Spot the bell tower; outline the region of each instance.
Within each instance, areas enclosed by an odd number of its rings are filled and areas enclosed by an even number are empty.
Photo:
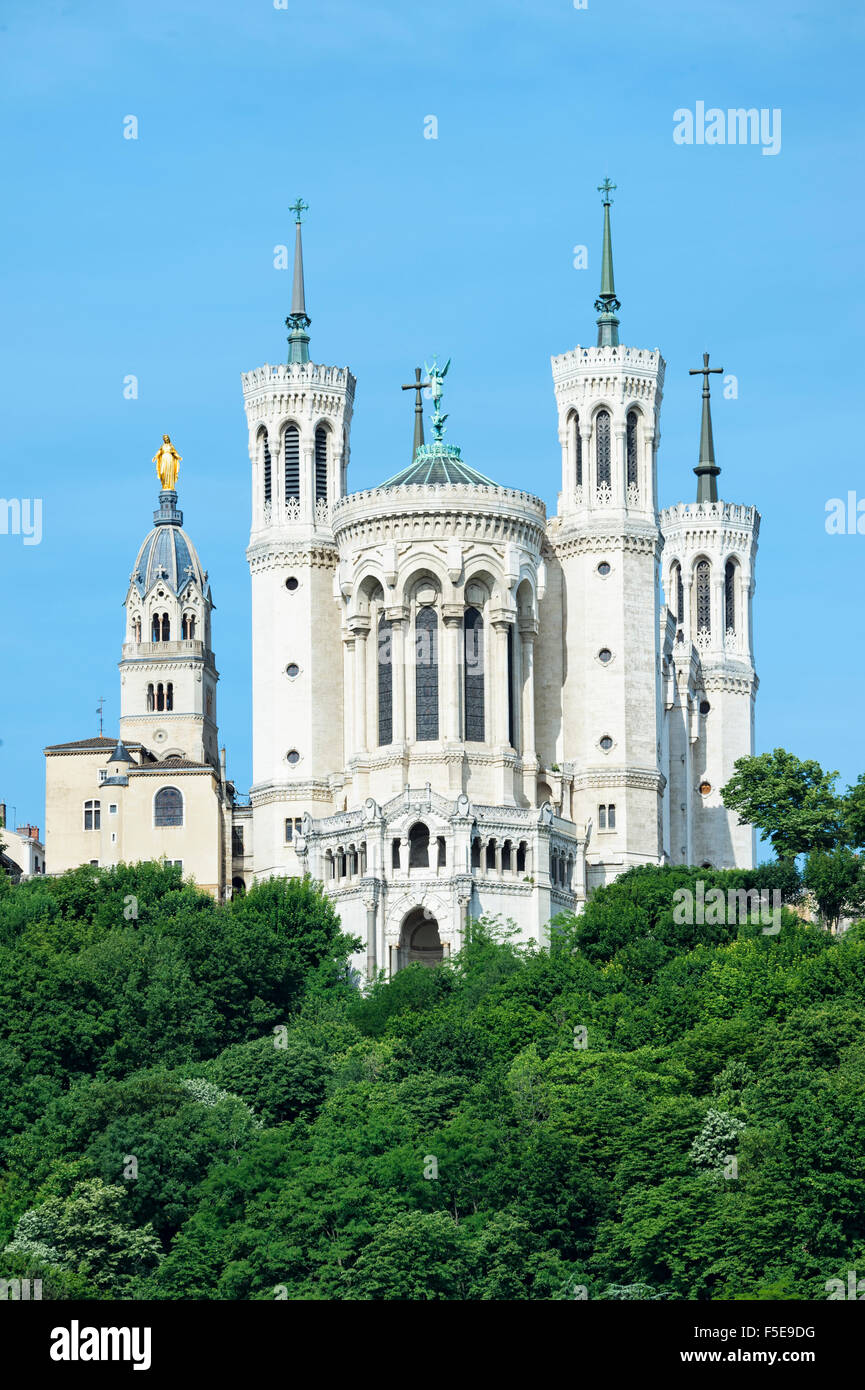
[[[556,747],[544,750],[543,759],[575,767],[573,819],[588,827],[588,888],[597,886],[633,864],[659,862],[663,786],[659,747],[659,562],[661,542],[657,509],[657,455],[665,363],[659,351],[623,346],[619,336],[619,302],[614,281],[610,212],[614,187],[607,178],[599,187],[604,208],[600,290],[596,300],[597,344],[575,348],[551,359],[562,457],[562,491],[549,535],[560,576],[558,585],[553,565],[541,614],[541,647],[552,653],[561,648],[562,716]],[[563,613],[563,635],[556,637],[557,614]]]
[[[341,776],[344,760],[342,643],[338,607],[334,600],[338,561],[330,519],[333,504],[345,494],[355,380],[348,368],[317,364],[310,359],[310,317],[306,309],[301,219],[308,207],[299,197],[290,209],[295,215],[294,271],[286,363],[258,368],[242,376],[252,472],[252,519],[247,557],[251,570],[253,629],[253,806],[255,810],[255,874],[301,872],[293,844],[304,814],[320,817],[333,809],[334,779]]]

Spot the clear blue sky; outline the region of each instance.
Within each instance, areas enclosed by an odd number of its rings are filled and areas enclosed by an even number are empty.
[[[448,379],[449,436],[480,471],[542,495],[553,512],[560,468],[549,354],[594,341],[601,211],[596,186],[607,172],[616,183],[613,236],[623,342],[662,351],[668,363],[660,457],[662,505],[694,495],[700,384],[686,374],[705,349],[739,380],[739,400],[715,402],[715,436],[724,499],[757,504],[763,516],[757,571],[758,749],[782,745],[854,779],[864,767],[862,589],[865,537],[826,535],[826,500],[865,489],[862,437],[862,6],[855,4],[594,0],[576,11],[571,0],[446,0],[436,5],[255,0],[4,2],[0,27],[2,150],[2,495],[43,498],[43,542],[1,535],[2,667],[0,794],[21,819],[43,820],[43,745],[96,733],[96,700],[105,695],[107,732],[117,729],[124,590],[157,497],[152,455],[167,430],[183,455],[179,500],[213,585],[221,735],[239,788],[250,784],[249,466],[239,373],[284,358],[290,273],[273,269],[273,246],[291,240],[289,205],[300,192],[309,204],[305,249],[313,360],[351,367],[358,380],[349,485],[374,485],[408,460],[413,399],[398,388],[432,351],[454,359]],[[774,158],[753,147],[673,144],[673,111],[696,105],[782,109],[782,149]],[[590,246],[589,271],[572,268],[574,244]],[[123,378],[139,377],[139,400],[123,400]],[[123,140],[124,116],[139,118],[139,140]],[[438,140],[423,139],[424,116],[438,117]]]

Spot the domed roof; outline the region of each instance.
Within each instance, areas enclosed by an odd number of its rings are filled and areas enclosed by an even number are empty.
[[[430,445],[422,446],[416,450],[415,459],[411,464],[378,486],[382,489],[410,485],[440,485],[457,484],[483,486],[495,486],[494,482],[463,461],[458,447],[444,445],[442,441],[436,441]]]
[[[142,596],[158,581],[162,581],[178,596],[194,581],[204,593],[207,587],[207,577],[192,541],[182,528],[183,515],[176,507],[176,494],[161,493],[160,497],[161,507],[154,515],[155,526],[144,539],[132,570],[131,579]]]

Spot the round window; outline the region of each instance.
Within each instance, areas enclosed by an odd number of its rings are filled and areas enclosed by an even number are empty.
[[[612,737],[608,735],[603,735],[600,740],[600,747],[605,751],[609,751],[613,745],[613,741]]]
[[[704,781],[699,784],[699,791],[702,796],[706,796],[712,792],[712,786],[708,781]]]
[[[287,665],[286,670],[286,674],[292,679],[296,678],[299,674],[300,669],[297,663],[292,662]]]
[[[700,704],[700,711],[701,715],[706,715],[710,712],[711,706],[707,700],[703,700]]]
[[[612,659],[612,652],[606,648],[602,648],[598,654],[598,659],[604,664],[609,663]]]
[[[289,576],[285,582],[286,589],[293,593],[299,586],[299,580],[294,576]]]
[[[300,759],[300,754],[296,749],[292,749],[287,754],[287,760],[290,765],[296,765]]]
[[[598,574],[605,578],[611,571],[611,565],[607,562],[604,561],[598,564],[597,569]]]

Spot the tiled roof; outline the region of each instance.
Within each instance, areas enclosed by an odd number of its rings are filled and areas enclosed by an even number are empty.
[[[215,774],[215,770],[211,764],[198,762],[176,756],[169,756],[162,760],[143,767],[135,766],[130,769],[130,776],[144,772],[151,773],[162,773],[166,771],[183,770],[206,770]]]
[[[88,739],[75,740],[70,742],[47,746],[44,751],[49,752],[103,750],[113,750],[116,746],[118,740],[105,736],[96,736]],[[135,742],[130,742],[128,748],[140,749],[141,745]]]

